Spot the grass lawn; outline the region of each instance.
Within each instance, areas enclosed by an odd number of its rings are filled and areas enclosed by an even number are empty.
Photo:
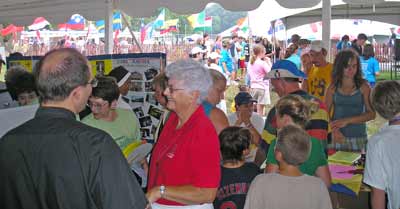
[[[376,133],[382,126],[385,122],[385,120],[377,114],[376,118],[373,120],[368,122],[367,125],[368,136],[370,136]],[[239,91],[239,90],[238,86],[234,86],[232,85],[227,88],[225,94],[227,105],[228,113],[232,112],[231,107],[233,101],[235,96]],[[389,80],[390,80],[390,72],[382,72],[379,76],[378,81]],[[275,92],[271,92],[271,100],[272,104],[275,104],[279,98]],[[400,75],[399,73],[396,80],[400,80]],[[267,114],[271,107],[267,107]]]

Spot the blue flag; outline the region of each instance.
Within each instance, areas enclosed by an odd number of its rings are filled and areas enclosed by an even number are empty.
[[[113,31],[117,30],[121,30],[122,29],[122,25],[121,14],[120,12],[115,12],[113,16]],[[101,33],[103,33],[105,29],[105,20],[98,20],[100,21],[96,21],[96,29]]]

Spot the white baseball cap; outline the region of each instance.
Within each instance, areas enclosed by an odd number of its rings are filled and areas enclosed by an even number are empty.
[[[211,59],[214,59],[221,58],[221,55],[216,52],[212,52],[208,57]]]
[[[317,41],[313,41],[311,42],[310,51],[320,52],[323,48],[324,48],[323,43],[322,41],[316,40]]]
[[[207,51],[202,49],[201,48],[197,46],[193,48],[192,47],[190,54],[195,55],[193,54],[204,53]]]

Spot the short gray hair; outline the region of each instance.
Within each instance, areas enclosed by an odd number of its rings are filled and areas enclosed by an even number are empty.
[[[209,69],[205,68],[205,66],[194,60],[190,59],[182,59],[170,64],[166,68],[166,74],[168,78],[176,80],[183,81],[183,88],[189,91],[199,91],[200,95],[197,101],[198,104],[201,104],[204,100],[205,102],[208,92],[212,85],[212,80]]]

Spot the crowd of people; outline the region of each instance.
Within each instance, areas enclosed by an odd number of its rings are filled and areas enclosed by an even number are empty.
[[[143,208],[166,209],[285,208],[330,209],[332,205],[329,193],[332,181],[326,155],[331,151],[367,152],[364,182],[372,187],[371,204],[373,209],[400,209],[399,144],[396,134],[400,134],[400,83],[393,81],[376,82],[379,70],[372,46],[366,43],[367,37],[363,33],[350,45],[347,35],[343,37],[339,52],[331,64],[326,58],[328,52],[321,41],[309,41],[294,34],[283,56],[279,46],[267,39],[248,40],[235,34],[228,38],[219,37],[214,41],[205,33],[190,51],[189,58],[170,63],[152,80],[156,99],[164,109],[155,134],[156,139],[149,157],[133,162],[129,160],[129,150],[147,144],[141,138],[138,119],[124,98],[128,91],[131,73],[122,66],[116,67],[107,75],[93,77],[90,65],[81,52],[73,48],[61,48],[50,51],[38,62],[32,74],[16,66],[7,71],[6,84],[11,96],[20,105],[40,105],[34,118],[8,132],[0,141],[0,208]],[[376,112],[389,122],[378,133],[368,139],[366,123],[374,119]],[[234,98],[232,114],[226,105],[224,92],[229,85],[241,88]],[[280,97],[275,104],[271,101],[270,94],[272,90]]]

